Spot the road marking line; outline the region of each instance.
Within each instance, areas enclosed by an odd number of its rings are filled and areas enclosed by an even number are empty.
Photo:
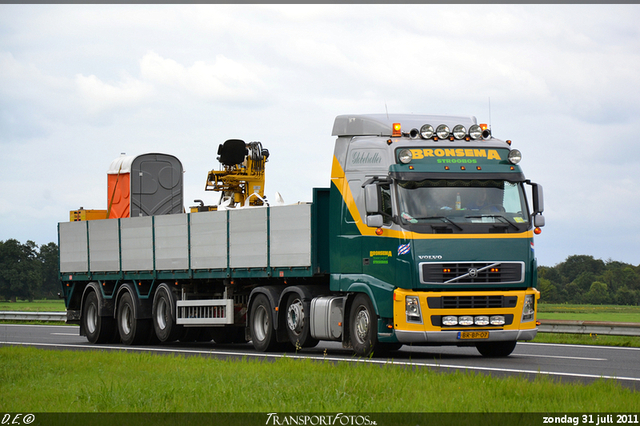
[[[317,359],[327,361],[361,363],[368,363],[384,365],[393,365],[417,367],[429,367],[448,368],[464,370],[475,370],[479,371],[542,375],[599,379],[622,380],[636,382],[640,382],[640,378],[589,374],[572,373],[532,370],[523,370],[500,368],[471,366],[451,364],[427,363],[417,363],[409,361],[399,361],[391,359],[381,360],[365,358],[340,358],[328,356],[304,356],[293,354],[276,354],[233,352],[210,350],[198,350],[171,348],[155,348],[140,346],[136,347],[120,346],[76,344],[34,343],[12,342],[0,341],[1,344],[28,346],[65,347],[74,348],[103,349],[112,349],[121,351],[154,352],[164,352],[231,356],[261,358]]]
[[[581,357],[559,356],[545,355],[525,354],[521,354],[517,353],[519,354],[513,354],[512,357],[521,357],[544,358],[556,358],[561,359],[580,360],[603,361],[608,361],[608,359],[604,358],[595,358]]]

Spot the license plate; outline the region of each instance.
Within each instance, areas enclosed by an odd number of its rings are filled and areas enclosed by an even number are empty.
[[[485,339],[489,338],[489,332],[487,331],[480,332],[478,331],[464,331],[458,333],[458,339]]]

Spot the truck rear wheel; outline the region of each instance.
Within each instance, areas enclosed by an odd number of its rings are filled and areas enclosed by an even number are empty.
[[[262,294],[258,294],[255,299],[251,307],[250,314],[250,333],[253,344],[256,350],[263,352],[271,351],[277,348],[278,344],[275,331],[273,327],[273,313],[272,308],[267,297]]]
[[[172,307],[176,306],[176,299],[172,292],[164,285],[161,285],[156,292],[153,301],[152,312],[153,324],[155,333],[160,342],[172,342],[178,339],[183,332],[183,327],[176,324],[175,318],[175,314]]]
[[[90,291],[86,298],[83,306],[82,317],[83,328],[85,332],[88,341],[93,344],[109,342],[115,335],[115,323],[113,318],[100,316],[99,313],[99,304],[97,295],[94,291]]]
[[[372,304],[368,296],[364,294],[358,294],[355,298],[350,311],[350,317],[349,326],[351,342],[355,353],[360,356],[365,357],[371,356],[378,347],[377,332],[377,316]]]
[[[297,348],[302,348],[315,347],[319,341],[311,336],[310,327],[310,304],[304,302],[298,294],[291,294],[288,298],[286,308],[286,313],[287,331],[290,342]]]
[[[508,341],[504,342],[492,342],[478,343],[476,346],[477,350],[485,357],[504,357],[508,356],[512,353],[516,346],[517,342],[515,341]]]
[[[146,319],[136,319],[134,314],[135,312],[135,306],[131,295],[129,292],[125,292],[122,296],[118,304],[117,315],[117,321],[118,329],[122,343],[129,345],[139,344],[144,342],[150,338],[150,320]]]

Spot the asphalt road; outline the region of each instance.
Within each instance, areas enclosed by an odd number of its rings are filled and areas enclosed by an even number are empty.
[[[362,359],[354,357],[351,351],[343,349],[340,343],[322,342],[316,347],[286,354],[289,358],[313,358],[337,362],[361,362],[385,364],[389,363],[426,368],[436,371],[466,370],[497,376],[523,376],[532,379],[539,375],[547,375],[559,380],[589,383],[602,378],[619,382],[623,386],[640,391],[640,348],[624,348],[580,345],[565,345],[526,343],[519,343],[512,355],[506,358],[483,358],[474,347],[414,347],[404,346],[389,358]],[[124,350],[208,356],[220,358],[250,357],[275,359],[285,355],[276,353],[267,354],[256,352],[250,344],[232,345],[218,345],[214,343],[181,343],[147,346],[127,346],[119,344],[93,345],[88,343],[85,337],[79,336],[79,328],[74,326],[0,324],[0,345],[23,345],[49,349],[68,350]]]

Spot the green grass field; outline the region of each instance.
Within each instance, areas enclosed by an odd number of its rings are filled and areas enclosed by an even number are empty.
[[[594,321],[617,322],[629,322],[640,323],[640,306],[604,305],[582,305],[560,304],[547,304],[543,303],[538,305],[538,319],[569,320]]]
[[[424,368],[414,368],[402,366],[323,362],[287,358],[276,360],[222,360],[196,356],[155,355],[144,353],[59,351],[20,347],[0,347],[0,411],[5,412],[376,412],[528,412],[532,413],[603,412],[639,412],[640,408],[638,393],[622,387],[613,381],[600,380],[588,385],[564,383],[541,375],[532,381],[522,377],[497,378],[473,372],[442,373]]]
[[[31,302],[20,300],[16,302],[0,301],[0,311],[13,311],[36,312],[53,312],[66,311],[64,301],[60,299],[61,300],[36,300]]]

